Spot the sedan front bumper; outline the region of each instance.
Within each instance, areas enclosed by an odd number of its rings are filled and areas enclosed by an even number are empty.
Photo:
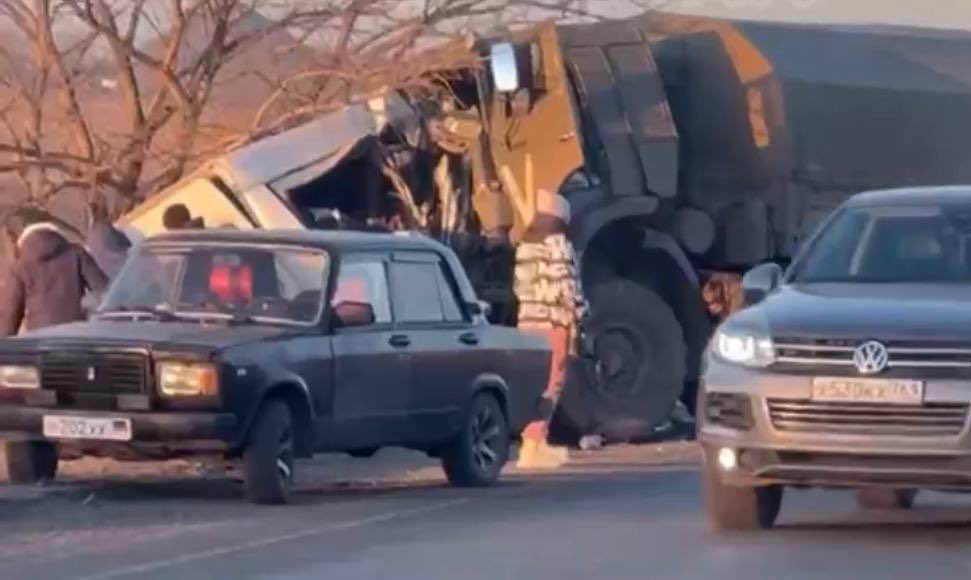
[[[172,452],[215,451],[228,449],[237,436],[237,422],[234,415],[222,413],[179,412],[158,413],[138,412],[90,411],[5,405],[0,407],[0,434],[7,439],[44,440],[43,424],[45,415],[51,415],[98,419],[127,419],[131,421],[131,441],[120,442],[93,440],[57,440],[70,446],[85,449],[127,447],[133,449],[151,449]]]
[[[953,489],[971,489],[971,431],[969,427],[969,409],[971,405],[971,382],[956,380],[929,380],[925,382],[924,404],[912,406],[836,404],[812,402],[812,376],[773,373],[710,361],[699,396],[698,438],[706,453],[707,460],[718,465],[717,456],[721,449],[733,450],[736,464],[720,467],[721,478],[726,484],[747,485],[787,484],[814,486],[860,486],[927,487]],[[712,394],[743,401],[750,414],[741,423],[723,420],[709,409]]]

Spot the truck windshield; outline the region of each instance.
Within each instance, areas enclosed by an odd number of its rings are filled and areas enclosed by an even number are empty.
[[[805,257],[797,264],[793,277],[794,283],[837,282],[870,283],[971,283],[971,205],[962,205],[873,207],[858,207],[845,209],[830,222],[816,239]]]
[[[99,317],[155,316],[161,319],[171,318],[204,320],[213,319],[242,322],[262,322],[306,325],[316,323],[320,313],[328,265],[327,255],[322,252],[308,249],[237,245],[202,245],[154,246],[150,244],[131,257],[111,287],[99,311]]]

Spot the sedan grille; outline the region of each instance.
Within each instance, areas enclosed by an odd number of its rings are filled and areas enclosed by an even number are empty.
[[[40,370],[42,388],[65,394],[108,394],[112,395],[145,394],[148,377],[148,357],[139,353],[84,352],[67,351],[43,353],[41,357]]]
[[[914,406],[852,403],[828,403],[793,400],[768,399],[768,409],[774,429],[790,432],[887,436],[955,436],[961,433],[967,421],[968,405],[955,403],[929,403]]]

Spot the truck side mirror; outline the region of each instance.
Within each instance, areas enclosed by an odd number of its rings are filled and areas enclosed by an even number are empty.
[[[772,263],[766,263],[755,267],[747,272],[743,277],[742,282],[742,287],[744,296],[745,304],[750,305],[756,304],[764,300],[766,296],[778,288],[780,284],[783,274],[782,268],[778,264]]]
[[[506,42],[492,45],[489,60],[489,65],[495,90],[500,93],[514,93],[522,89],[530,89],[532,75],[531,56],[528,45],[521,46]]]

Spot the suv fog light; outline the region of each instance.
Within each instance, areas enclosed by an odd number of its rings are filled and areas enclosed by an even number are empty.
[[[735,470],[738,464],[738,458],[735,450],[730,448],[721,448],[718,453],[717,458],[718,464],[723,471],[731,471]]]

